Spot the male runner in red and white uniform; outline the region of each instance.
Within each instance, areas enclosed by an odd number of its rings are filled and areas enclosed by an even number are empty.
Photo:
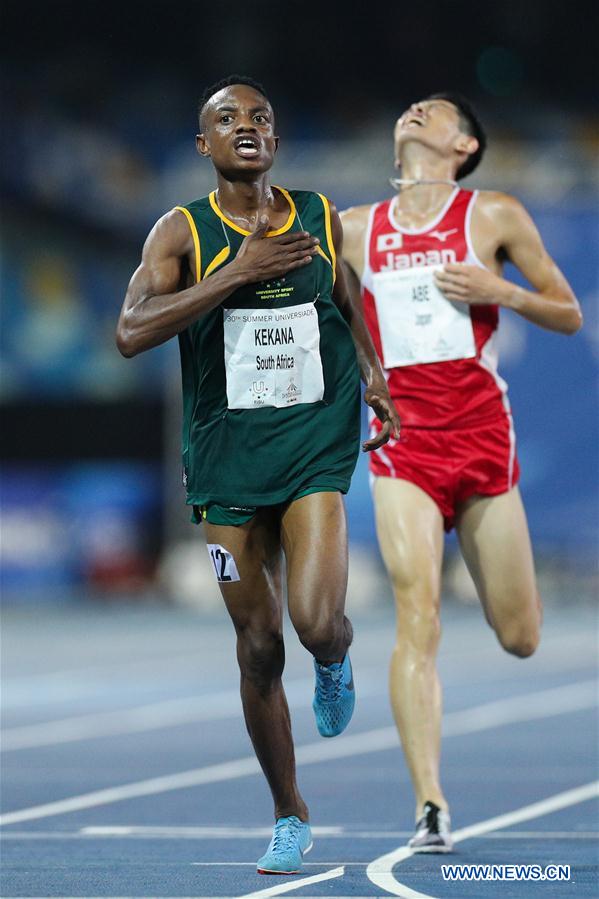
[[[435,662],[440,633],[439,608],[444,529],[456,528],[461,550],[475,584],[488,621],[505,650],[523,658],[533,653],[539,641],[541,613],[527,523],[518,488],[519,469],[506,383],[498,376],[496,345],[499,306],[510,308],[541,327],[571,335],[582,323],[579,305],[569,285],[545,249],[534,224],[519,201],[503,193],[461,190],[456,182],[475,169],[485,148],[485,134],[470,104],[458,95],[443,93],[414,104],[399,118],[395,130],[395,158],[402,177],[393,182],[399,193],[391,200],[342,212],[345,263],[356,295],[360,287],[364,311],[402,422],[401,436],[372,454],[370,463],[379,545],[393,585],[397,611],[397,640],[391,661],[390,682],[392,706],[416,794],[416,834],[408,844],[416,851],[452,851],[448,806],[439,780],[441,693]],[[525,291],[501,277],[505,259],[514,263],[534,288]],[[372,419],[373,434],[382,426]]]

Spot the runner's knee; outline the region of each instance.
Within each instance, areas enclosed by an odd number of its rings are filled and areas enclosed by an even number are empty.
[[[540,640],[540,631],[539,627],[534,625],[528,626],[523,626],[517,623],[513,623],[508,626],[496,630],[497,636],[502,647],[511,654],[521,658],[525,658],[531,656],[537,648]]]
[[[351,624],[347,618],[340,612],[321,614],[317,620],[303,617],[296,617],[293,623],[301,643],[315,658],[322,660],[329,660],[344,655],[347,648],[351,642],[353,635]]]
[[[267,688],[276,680],[280,678],[284,667],[284,646],[282,633],[275,631],[269,631],[253,630],[248,627],[238,631],[237,650],[238,662],[242,676],[246,678],[260,688]]]
[[[401,652],[415,651],[427,655],[436,653],[441,634],[441,625],[438,607],[429,600],[428,603],[412,602],[399,607],[397,621],[397,646]]]
[[[439,589],[439,575],[438,566],[434,558],[434,550],[427,551],[426,545],[416,545],[410,538],[402,539],[400,534],[395,541],[392,550],[388,548],[383,554],[385,566],[396,594],[422,594],[426,597],[437,594]]]

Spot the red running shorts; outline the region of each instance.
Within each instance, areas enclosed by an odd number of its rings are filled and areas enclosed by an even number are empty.
[[[445,430],[402,427],[400,440],[391,439],[387,444],[370,454],[370,473],[375,477],[383,476],[406,480],[418,486],[434,500],[443,515],[445,531],[453,529],[457,510],[463,502],[476,495],[492,496],[507,492],[518,483],[519,471],[512,418],[507,414],[489,423],[470,428]],[[377,419],[372,426],[372,434],[381,427]]]

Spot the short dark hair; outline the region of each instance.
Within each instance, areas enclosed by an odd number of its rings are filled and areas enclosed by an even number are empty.
[[[444,100],[455,106],[458,111],[461,129],[470,136],[475,137],[478,142],[478,149],[465,160],[456,173],[456,178],[460,180],[473,172],[479,164],[485,151],[487,142],[485,131],[471,103],[459,93],[450,91],[431,94],[426,100]]]
[[[270,103],[269,99],[263,86],[258,82],[250,77],[237,74],[232,74],[218,81],[205,89],[198,103],[198,118],[201,132],[203,129],[203,118],[204,108],[213,95],[225,88],[234,85],[245,85],[251,87],[263,96]]]

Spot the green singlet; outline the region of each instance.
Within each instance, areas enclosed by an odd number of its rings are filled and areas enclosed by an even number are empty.
[[[360,436],[360,391],[358,366],[351,332],[332,298],[336,260],[327,199],[317,193],[277,189],[289,202],[290,214],[284,227],[268,233],[267,238],[290,231],[306,231],[320,239],[319,253],[308,264],[278,279],[244,285],[179,335],[183,386],[183,465],[188,504],[194,505],[196,520],[212,508],[242,512],[232,524],[249,519],[254,507],[278,505],[318,488],[347,492],[357,459]],[[235,257],[247,232],[225,217],[217,205],[215,192],[178,209],[186,216],[192,232],[196,258],[196,281],[206,278]]]

